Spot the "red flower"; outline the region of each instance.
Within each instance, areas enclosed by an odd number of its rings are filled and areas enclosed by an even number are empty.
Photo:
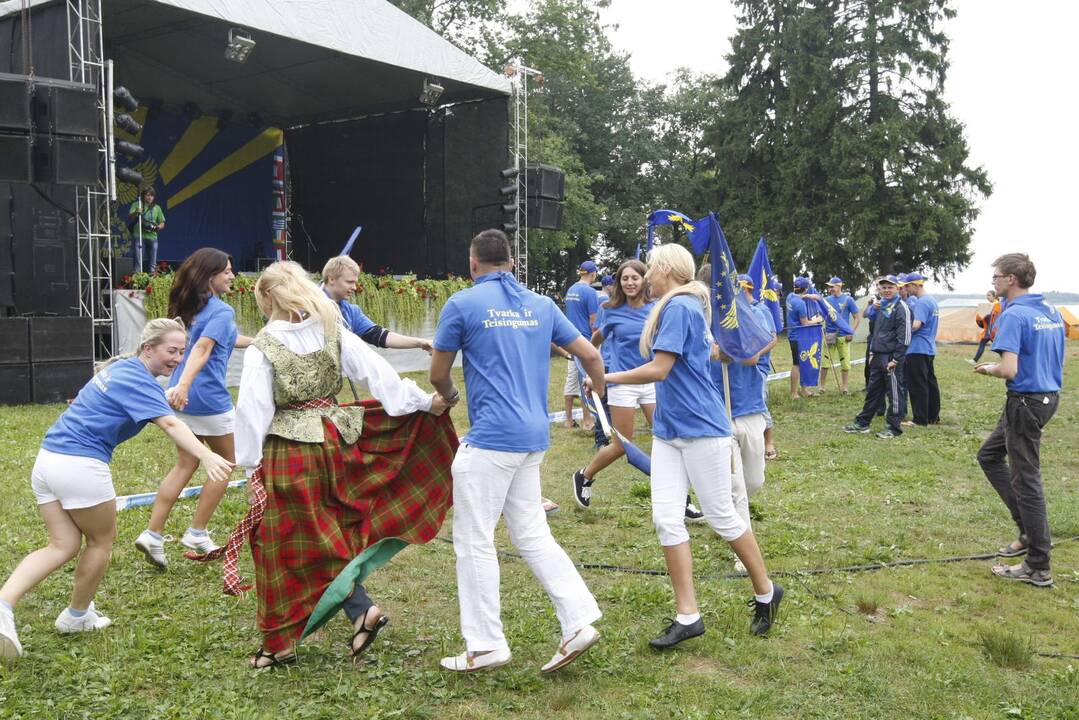
[[[145,288],[145,294],[148,295],[152,294],[152,290],[153,286],[151,284],[147,284]]]
[[[123,283],[130,283],[131,281],[131,275],[124,275],[122,279]]]

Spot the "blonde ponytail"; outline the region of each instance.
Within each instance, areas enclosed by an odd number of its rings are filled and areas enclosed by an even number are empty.
[[[652,345],[658,331],[659,319],[666,306],[673,297],[680,295],[693,295],[701,304],[705,317],[706,327],[711,321],[711,302],[709,290],[706,285],[693,279],[695,274],[695,266],[692,255],[683,247],[673,243],[656,246],[648,256],[649,267],[661,267],[668,270],[673,287],[665,293],[652,309],[644,325],[639,343],[639,348],[642,358],[648,359],[652,353]]]
[[[271,317],[276,311],[299,317],[319,317],[327,337],[331,336],[341,321],[341,315],[338,306],[314,283],[306,272],[299,264],[292,261],[281,261],[272,264],[264,270],[255,285],[256,302],[264,315]]]
[[[186,331],[183,321],[179,318],[156,318],[147,322],[142,331],[139,342],[138,351],[123,353],[115,355],[104,361],[96,364],[94,370],[95,374],[116,362],[136,356],[146,347],[156,347],[164,342],[167,335],[173,332],[181,332],[186,336]]]

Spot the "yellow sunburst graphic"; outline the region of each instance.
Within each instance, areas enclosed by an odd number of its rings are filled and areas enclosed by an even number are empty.
[[[158,165],[152,158],[146,157],[133,168],[142,175],[143,179],[142,187],[151,187],[155,185],[158,175]],[[128,205],[134,202],[138,197],[140,187],[125,183],[119,183],[117,187],[117,195],[119,202],[123,205]]]
[[[819,369],[820,365],[817,356],[819,346],[819,342],[814,342],[812,346],[806,350],[802,352],[800,356],[803,361],[808,360],[812,368]]]

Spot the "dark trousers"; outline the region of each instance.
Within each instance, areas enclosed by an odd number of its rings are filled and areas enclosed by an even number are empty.
[[[1007,507],[1028,549],[1027,563],[1032,569],[1049,570],[1051,541],[1040,469],[1040,444],[1042,431],[1056,412],[1059,400],[1058,393],[1021,394],[1009,392],[1004,409],[995,428],[978,451],[977,458],[987,478]]]
[[[359,619],[364,617],[368,609],[372,607],[374,604],[367,594],[362,584],[356,582],[352,594],[342,603],[342,608],[346,616],[351,623],[355,623]]]
[[[973,360],[976,364],[980,359],[990,341],[989,338],[982,338],[979,342],[978,347],[974,356]]]
[[[925,425],[939,422],[940,404],[940,393],[934,366],[934,356],[923,354],[908,354],[905,359],[906,382],[909,390],[910,407],[913,417],[913,422],[918,425]]]
[[[869,360],[870,372],[867,393],[862,412],[856,418],[856,423],[864,427],[869,426],[881,405],[886,403],[886,421],[888,426],[897,435],[902,433],[901,422],[906,412],[905,390],[902,381],[903,360],[889,373],[887,366],[889,361],[887,356],[878,353],[871,355]]]

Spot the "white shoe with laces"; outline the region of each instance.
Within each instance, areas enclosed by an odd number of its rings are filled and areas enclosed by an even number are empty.
[[[17,659],[23,655],[23,650],[17,634],[14,619],[13,612],[4,607],[0,607],[0,659],[9,660]]]
[[[139,536],[135,542],[135,546],[139,551],[143,553],[149,562],[156,567],[163,569],[167,568],[167,559],[164,550],[164,543],[163,539],[157,539],[150,535],[150,530],[145,530]]]
[[[92,601],[84,615],[77,618],[70,613],[70,608],[65,608],[56,619],[55,627],[58,632],[65,634],[84,632],[103,629],[113,624],[109,618],[97,613]]]
[[[199,554],[205,554],[220,548],[211,538],[209,532],[201,535],[196,535],[192,533],[190,528],[185,532],[181,539],[181,544]]]
[[[586,651],[600,639],[600,634],[593,626],[588,625],[577,632],[572,638],[560,644],[551,660],[541,668],[541,673],[551,673],[566,666]]]

